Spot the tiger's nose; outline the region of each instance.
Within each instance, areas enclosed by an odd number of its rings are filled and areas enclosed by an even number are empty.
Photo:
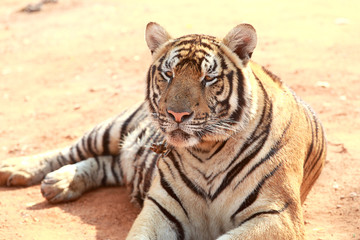
[[[169,115],[178,123],[180,123],[187,120],[191,117],[192,113],[188,112],[175,112],[171,110],[168,109],[166,110]]]

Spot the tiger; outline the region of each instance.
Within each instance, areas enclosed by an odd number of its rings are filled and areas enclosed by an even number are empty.
[[[257,44],[257,33],[252,25],[245,23],[237,25],[223,38],[200,34],[192,34],[174,38],[159,24],[151,22],[146,26],[145,39],[152,55],[152,61],[146,75],[145,100],[110,119],[97,125],[73,144],[65,148],[36,155],[8,159],[1,162],[0,171],[0,185],[15,186],[26,186],[41,183],[41,193],[51,204],[76,200],[87,191],[102,186],[118,185],[130,188],[132,201],[142,207],[128,234],[127,239],[196,239],[203,240],[216,239],[220,240],[251,239],[305,239],[303,212],[302,205],[324,166],[326,155],[326,140],[324,130],[313,110],[296,95],[281,79],[264,67],[250,59]]]

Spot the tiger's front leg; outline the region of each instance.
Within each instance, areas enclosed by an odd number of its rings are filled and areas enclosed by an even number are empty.
[[[117,156],[103,156],[92,158],[73,164],[64,166],[57,170],[49,173],[41,183],[41,191],[43,195],[49,202],[54,203],[70,201],[77,199],[85,192],[100,186],[113,185],[122,185],[124,181],[119,159],[119,155]]]
[[[160,187],[160,182],[158,174],[154,179],[150,190],[147,197],[144,202],[144,205],[142,210],[136,219],[126,239],[127,240],[147,240],[154,239],[179,240],[188,239],[183,223],[189,223],[187,215],[182,210],[173,198],[169,196],[167,192]],[[180,214],[175,215],[176,212]]]
[[[159,203],[153,200],[146,199],[144,203],[144,207],[141,212],[136,219],[126,239],[129,240],[136,240],[165,239],[169,240],[184,239],[184,237],[179,237],[179,233],[177,229],[175,224],[167,219],[166,215],[157,209]],[[172,216],[169,212],[168,216]]]

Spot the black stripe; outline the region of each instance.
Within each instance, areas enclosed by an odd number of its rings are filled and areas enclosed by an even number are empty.
[[[209,44],[202,42],[201,41],[201,46],[208,49],[212,51],[215,50],[212,48],[214,47]]]
[[[74,149],[73,145],[69,150],[69,159],[71,164],[73,164],[77,162],[73,155],[74,154],[73,151],[73,147]]]
[[[191,190],[196,194],[202,197],[202,198],[206,198],[206,194],[204,190],[199,186],[191,181],[181,170],[179,164],[175,158],[174,153],[173,155],[174,151],[178,156],[180,159],[180,157],[176,151],[174,150],[168,154],[168,156],[179,173],[180,177],[190,190]]]
[[[148,84],[150,80],[154,78],[156,70],[156,66],[154,64],[151,68],[151,76],[150,74],[150,70],[149,68],[148,82]]]
[[[123,168],[122,170],[121,163],[121,154],[120,154],[116,156],[116,162],[118,166],[119,172],[119,177],[121,181],[124,179]]]
[[[222,71],[229,69],[228,68],[228,67],[226,63],[223,55],[225,54],[222,50],[218,55],[217,53],[217,57],[220,59],[220,63]]]
[[[284,211],[288,208],[290,204],[288,203],[286,203],[282,209],[278,210],[273,210],[258,212],[252,215],[240,223],[239,226],[240,226],[248,221],[249,221],[259,216],[266,214],[279,214]]]
[[[86,142],[85,140],[87,139],[85,139],[88,134],[84,136],[81,138],[81,143],[78,144],[79,147],[80,145],[83,150],[86,156],[87,154],[89,151],[88,151]]]
[[[159,65],[157,66],[157,70],[160,72],[162,72],[162,66],[165,59],[166,55],[163,56],[157,61]]]
[[[221,101],[217,100],[216,101],[218,102],[218,106],[219,104],[221,105],[223,109],[222,111],[226,111],[226,114],[223,115],[226,115],[230,107],[230,101],[229,103],[230,98],[233,93],[233,85],[234,81],[233,80],[234,73],[235,72],[231,71],[227,74],[226,75],[227,81],[229,85],[228,95],[227,95],[225,99]],[[230,119],[233,119],[231,116]],[[217,99],[217,97],[215,98]]]
[[[163,161],[167,166],[173,179],[175,179],[175,176],[168,162],[167,161]]]
[[[110,151],[109,147],[110,143],[110,131],[113,125],[113,122],[111,122],[106,128],[104,134],[102,138],[102,142],[103,150],[102,155],[110,155]]]
[[[59,154],[59,156],[61,159],[61,164],[62,162],[61,166],[63,166],[67,164],[68,164],[68,159],[66,159],[62,153],[61,151]]]
[[[233,222],[236,215],[248,207],[253,203],[255,202],[260,192],[262,187],[267,179],[274,175],[274,174],[279,168],[282,164],[283,163],[279,163],[269,174],[265,175],[262,179],[257,185],[254,189],[246,198],[237,210],[232,214],[231,219]]]
[[[50,165],[50,169],[54,169],[53,165],[53,161],[48,161],[48,162]]]
[[[144,180],[144,185],[143,189],[144,195],[146,195],[151,185],[151,181],[153,177],[155,168],[156,170],[156,164],[158,160],[159,156],[159,155],[154,154],[153,159],[152,157],[151,163],[149,167],[146,172]],[[147,155],[150,155],[150,152],[148,152]]]
[[[207,182],[209,179],[213,174],[213,172],[210,173],[210,175],[206,176],[207,175],[200,170],[201,169],[195,168],[194,168],[198,173],[202,175],[202,176]]]
[[[188,149],[186,149],[188,153],[200,162],[203,163],[203,160],[199,157],[197,156]]]
[[[194,44],[194,43],[196,40],[197,39],[183,40],[179,39],[181,40],[175,44],[174,47],[177,47],[181,45]]]
[[[139,204],[139,205],[142,209],[144,202],[142,195],[140,191],[137,191],[136,195],[134,195],[133,194],[132,199],[134,199],[137,204]]]
[[[273,81],[281,84],[282,83],[280,77],[279,77],[267,69],[263,66],[262,65],[262,69]]]
[[[88,136],[86,141],[87,149],[90,152],[91,156],[95,156],[96,154],[92,146],[91,143],[94,136],[94,128]],[[84,145],[85,147],[85,144]]]
[[[315,155],[313,157],[312,163],[311,165],[307,164],[305,165],[306,167],[304,170],[304,174],[305,176],[305,172],[309,174],[313,171],[315,167],[321,158],[323,154],[325,145],[325,141],[323,129],[319,122],[318,123],[317,119],[313,113],[312,118],[313,116],[313,121],[315,125],[316,133],[316,137],[312,136],[312,144],[310,145],[314,145],[314,141],[316,141],[316,145],[319,145],[319,134],[318,132],[320,128],[321,132],[321,145],[319,146],[317,146],[317,151]],[[308,161],[308,157],[305,161],[306,162]]]
[[[141,165],[136,167],[136,173],[135,173],[138,177],[137,181],[137,185],[135,189],[135,180],[133,183],[133,190],[137,192],[137,193],[134,197],[140,205],[142,207],[143,205],[144,197],[140,189],[140,186],[143,180],[143,171],[145,168],[145,161],[143,161]]]
[[[200,153],[206,154],[212,151],[213,149],[217,144],[217,142],[213,142],[215,143],[211,146],[208,146],[205,148],[204,149],[197,146],[192,147],[192,151]],[[199,126],[201,124],[200,122]]]
[[[97,144],[99,131],[100,127],[96,127],[95,132],[94,141],[93,146],[94,144],[94,149],[97,150],[95,151],[99,153],[99,150]]]
[[[145,98],[148,103],[148,104],[150,108],[150,112],[155,112],[155,110],[152,105],[150,99],[150,95],[151,83],[151,79],[155,78],[154,77],[150,77],[150,70],[149,68],[148,72],[146,88],[146,96]],[[155,66],[154,66],[152,66],[153,75],[156,68]]]
[[[123,122],[120,132],[120,142],[122,142],[127,132],[127,129],[129,124],[133,119],[138,112],[143,108],[143,104],[141,104],[127,119]]]
[[[97,156],[94,157],[94,158],[97,164],[97,168],[99,171],[100,166],[100,162]]]
[[[145,147],[143,146],[147,146],[150,141],[154,136],[154,134],[153,132],[151,136],[147,136],[147,138],[146,140],[138,150],[135,155],[135,161],[143,156],[143,152],[145,151]],[[137,139],[141,140],[141,139],[145,134],[148,128],[151,123],[150,123],[146,125],[138,135],[136,138]],[[158,138],[158,135],[154,138],[154,139]],[[145,158],[144,162],[146,160]],[[156,141],[155,139],[154,141]]]
[[[166,180],[162,171],[159,168],[160,180],[161,185],[165,191],[175,200],[177,201],[183,210],[187,217],[188,217],[188,214],[181,201],[178,197],[174,191],[171,187],[171,186]]]
[[[314,143],[315,139],[314,132],[313,121],[312,123],[309,113],[309,111],[306,107],[304,110],[304,113],[306,117],[308,123],[310,127],[311,134],[312,136],[310,146],[309,144],[307,155],[305,159],[303,167],[304,167],[304,175],[308,172],[307,169],[308,162],[312,153],[314,147]]]
[[[214,63],[211,68],[210,71],[213,72],[215,71],[218,65],[217,61],[214,60],[213,63]]]
[[[159,203],[153,198],[149,196],[148,199],[154,203],[168,220],[175,225],[176,229],[175,230],[177,235],[177,239],[180,240],[186,239],[185,238],[185,234],[184,229],[180,221],[173,215],[168,211]]]
[[[322,169],[321,165],[320,168],[319,166],[313,174],[312,183],[315,182],[315,181],[319,176],[322,170]],[[310,188],[314,185],[313,184],[309,184],[308,182],[308,188]],[[304,181],[303,179],[303,183],[307,180],[306,178]],[[304,193],[304,191],[300,192],[303,193]]]
[[[80,144],[79,144],[75,147],[80,160],[85,160],[86,158],[83,154],[80,148]]]
[[[324,151],[325,143],[325,138],[323,137],[321,141],[321,146],[318,147],[318,151],[316,153],[314,157],[313,164],[305,169],[304,170],[304,176],[305,174],[305,170],[308,175],[313,172],[315,168],[318,164],[323,155]],[[321,166],[317,168],[319,169],[323,168]],[[321,162],[320,163],[321,165]]]
[[[103,186],[105,186],[107,181],[107,176],[105,162],[103,162],[102,167],[103,173],[103,177],[101,182]]]
[[[117,156],[112,156],[111,170],[114,177],[117,185],[120,185],[120,178],[118,174],[117,174],[115,170],[115,166],[118,160],[119,161],[120,161],[120,157],[119,155]]]
[[[62,159],[60,153],[56,158],[56,160],[58,163],[60,167],[64,165],[59,159]],[[52,170],[53,170],[52,166],[51,169]]]
[[[316,117],[315,113],[310,109],[311,116],[312,116],[315,127],[316,139],[320,138],[319,137],[319,124]]]
[[[244,93],[244,85],[243,87],[244,82],[244,78],[242,73],[241,70],[237,69],[236,73],[237,79],[236,81],[238,85],[237,88],[237,95],[238,99],[237,108],[230,117],[230,119],[237,121],[239,121],[241,114],[245,104]]]
[[[207,160],[209,160],[214,156],[221,151],[226,144],[227,142],[227,140],[226,140],[224,141],[223,141],[219,147],[212,153],[214,154],[210,154],[212,155],[208,157]]]
[[[218,101],[218,105],[219,103],[222,107],[222,110],[220,110],[226,112],[222,114],[224,115],[224,116],[228,114],[228,110],[230,109],[230,97],[232,96],[233,92],[233,85],[234,81],[233,79],[234,73],[235,72],[231,71],[227,74],[226,75],[227,81],[229,85],[229,89],[228,92],[229,92],[225,99],[221,101]],[[232,114],[232,117],[231,115],[230,119],[234,119]],[[239,110],[234,110],[237,111]],[[222,116],[217,116],[220,117]],[[222,93],[221,91],[220,93]],[[239,106],[238,107],[239,109]]]

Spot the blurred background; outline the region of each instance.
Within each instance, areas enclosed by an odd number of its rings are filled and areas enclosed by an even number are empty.
[[[258,32],[258,44],[252,59],[265,66],[277,75],[315,109],[323,123],[329,140],[327,164],[324,171],[305,204],[305,223],[308,239],[360,239],[360,139],[360,20],[358,0],[335,0],[299,1],[277,0],[198,1],[92,0],[59,0],[55,3],[39,4],[33,13],[22,11],[30,4],[37,4],[36,0],[1,0],[0,7],[0,159],[32,154],[64,146],[74,141],[95,124],[117,114],[123,109],[144,99],[144,78],[151,60],[151,56],[144,40],[145,27],[148,22],[154,21],[165,27],[172,36],[177,37],[191,33],[199,33],[223,37],[236,25],[243,22],[252,24]],[[0,239],[65,239],[115,239],[123,239],[139,209],[127,203],[129,199],[125,190],[109,188],[89,193],[76,202],[54,206],[43,201],[38,186],[28,188],[12,189],[0,188]]]

